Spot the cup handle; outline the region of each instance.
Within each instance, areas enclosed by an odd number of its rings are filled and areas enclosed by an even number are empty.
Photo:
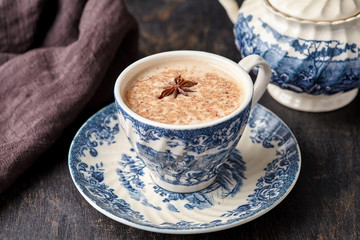
[[[257,76],[255,81],[254,88],[254,93],[253,95],[251,109],[257,103],[264,93],[270,81],[271,77],[271,70],[270,66],[263,58],[258,55],[253,54],[255,55],[250,55],[244,58],[238,63],[245,71],[249,73],[254,67],[258,66],[259,68]]]

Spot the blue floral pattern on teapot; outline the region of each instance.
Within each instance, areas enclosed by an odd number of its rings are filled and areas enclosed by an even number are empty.
[[[260,19],[256,19],[250,14],[245,16],[243,13],[239,13],[237,22],[234,26],[235,40],[237,46],[243,57],[253,54],[257,54],[264,58],[270,65],[272,69],[272,77],[271,82],[281,88],[300,93],[305,93],[315,95],[321,94],[330,95],[340,92],[347,91],[360,87],[360,76],[359,47],[354,43],[347,43],[336,40],[321,41],[319,40],[308,40],[301,38],[295,38],[281,34],[272,27]],[[254,21],[261,21],[260,28],[255,31]],[[259,32],[266,34],[266,38],[262,36]]]

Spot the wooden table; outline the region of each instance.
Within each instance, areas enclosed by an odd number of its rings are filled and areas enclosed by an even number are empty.
[[[127,226],[112,220],[96,210],[87,203],[76,189],[70,177],[67,162],[68,150],[73,137],[80,126],[92,113],[84,114],[71,126],[66,130],[60,140],[50,149],[13,185],[0,196],[0,239],[167,239],[354,239],[360,239],[360,120],[360,95],[349,105],[342,109],[327,113],[307,113],[291,110],[277,103],[266,92],[260,103],[273,111],[290,127],[297,139],[302,153],[302,166],[300,176],[294,188],[284,201],[268,213],[246,224],[230,229],[218,232],[196,235],[171,235],[148,232]],[[201,0],[126,0],[129,9],[136,17],[140,26],[140,57],[168,50],[193,49],[217,53],[235,61],[240,61],[240,56],[235,46],[231,23],[228,19],[223,9],[217,1]]]

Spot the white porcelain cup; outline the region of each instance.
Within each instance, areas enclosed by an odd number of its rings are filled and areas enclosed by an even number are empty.
[[[269,65],[260,57],[256,55],[249,56],[240,61],[239,64],[221,56],[205,52],[195,51],[172,51],[157,54],[143,58],[127,67],[119,76],[115,85],[114,92],[120,126],[124,131],[130,143],[137,154],[144,162],[149,170],[151,176],[154,183],[167,190],[175,192],[191,192],[198,191],[210,185],[215,179],[222,165],[229,157],[232,151],[238,143],[246,125],[252,107],[262,96],[270,80],[271,72]],[[245,95],[244,101],[234,112],[227,116],[210,122],[192,125],[175,125],[160,123],[146,119],[133,112],[126,104],[124,100],[127,87],[134,80],[135,76],[145,69],[167,62],[180,60],[199,61],[217,65],[231,73],[239,83]],[[254,85],[248,73],[256,66],[260,67]]]

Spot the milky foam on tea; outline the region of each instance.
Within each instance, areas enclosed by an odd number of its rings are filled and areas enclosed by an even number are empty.
[[[168,124],[184,125],[197,124],[212,121],[227,116],[239,107],[245,97],[238,83],[234,80],[232,76],[218,67],[205,62],[195,61],[178,61],[161,64],[145,70],[135,77],[131,85],[126,92],[126,103],[131,110],[143,117],[155,121]],[[197,82],[198,84],[189,88],[194,92],[189,92],[187,96],[180,94],[175,99],[173,94],[161,99],[157,99],[166,86],[170,86],[169,82],[173,82],[180,74],[184,79]]]

